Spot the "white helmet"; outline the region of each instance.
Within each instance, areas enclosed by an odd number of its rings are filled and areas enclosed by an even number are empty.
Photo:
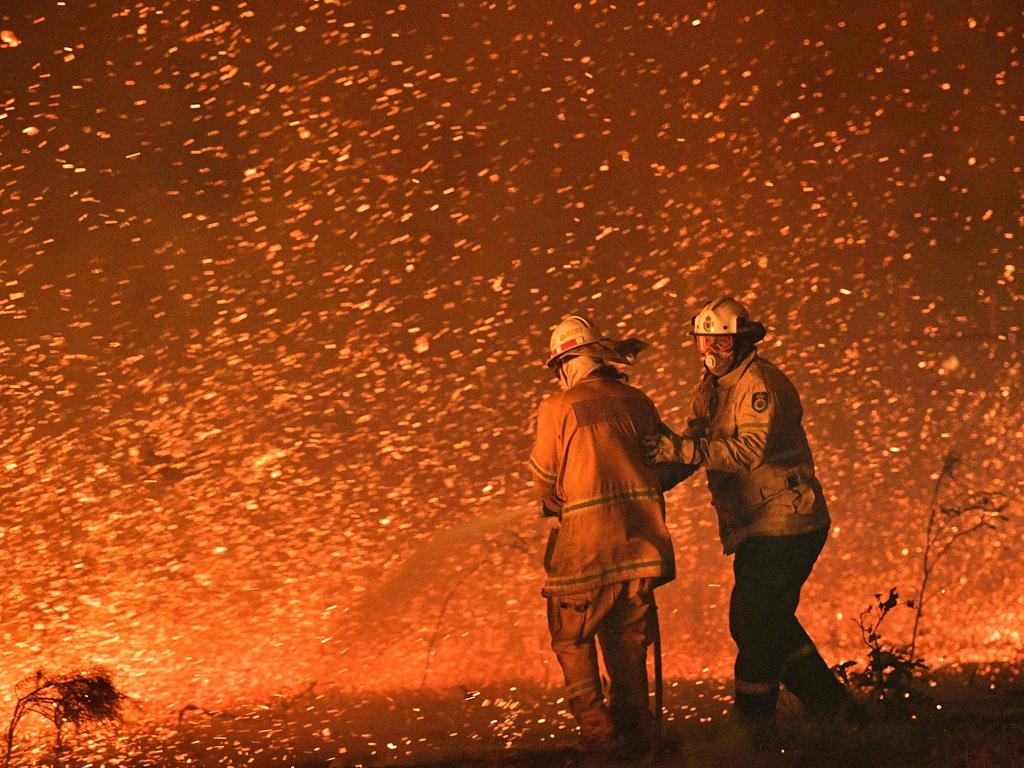
[[[552,367],[556,360],[566,353],[607,340],[592,322],[582,317],[574,315],[568,317],[560,322],[553,331],[549,343],[549,356],[546,365]]]
[[[632,365],[640,351],[648,346],[645,342],[634,338],[619,341],[603,335],[594,323],[581,316],[573,315],[562,320],[553,330],[549,343],[549,355],[546,365],[553,368],[560,359],[569,354],[583,354],[610,362]]]
[[[766,328],[760,323],[751,321],[746,309],[741,303],[730,297],[724,297],[707,303],[692,319],[692,335],[696,337],[697,349],[704,359],[704,363],[709,372],[715,376],[722,376],[732,370],[739,362],[766,334]],[[707,337],[723,337],[717,339]]]
[[[723,297],[707,303],[692,319],[692,335],[730,335],[754,333],[758,332],[760,324],[751,322],[746,308],[738,301],[730,297]]]

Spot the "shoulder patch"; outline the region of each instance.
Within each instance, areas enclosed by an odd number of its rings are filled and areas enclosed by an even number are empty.
[[[751,402],[751,406],[754,411],[758,413],[762,413],[768,408],[770,401],[769,393],[764,391],[753,392]]]

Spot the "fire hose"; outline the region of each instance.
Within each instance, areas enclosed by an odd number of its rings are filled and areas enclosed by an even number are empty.
[[[652,590],[651,601],[654,666],[655,708],[655,733],[656,741],[660,743],[662,736],[664,697],[660,624],[657,605]]]

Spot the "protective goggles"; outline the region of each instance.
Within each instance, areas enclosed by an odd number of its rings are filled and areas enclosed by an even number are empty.
[[[715,335],[697,334],[695,337],[698,352],[703,355],[709,352],[726,353],[732,350],[734,346],[734,337],[731,335]]]

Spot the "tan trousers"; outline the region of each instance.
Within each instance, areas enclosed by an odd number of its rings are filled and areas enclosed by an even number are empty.
[[[618,724],[621,728],[649,718],[647,672],[646,668],[647,648],[653,637],[652,587],[650,578],[613,584],[587,596],[553,596],[548,598],[548,622],[554,651],[564,673],[570,708],[580,726],[583,743],[597,743],[612,738]],[[605,706],[595,640],[600,644],[609,681],[608,702]]]

